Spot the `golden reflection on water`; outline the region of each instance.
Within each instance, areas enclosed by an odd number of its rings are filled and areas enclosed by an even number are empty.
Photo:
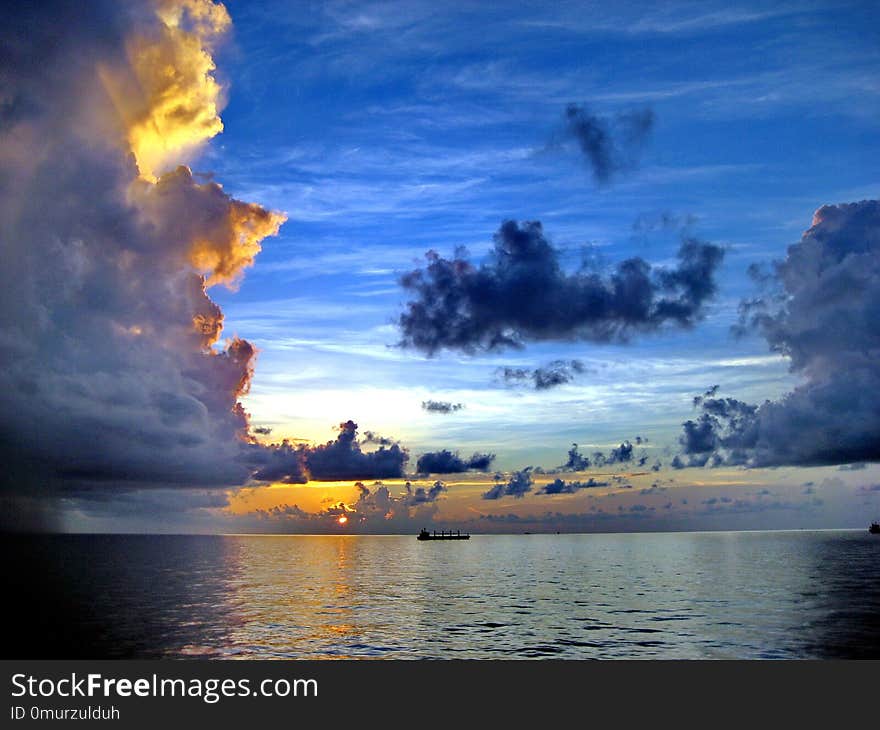
[[[372,573],[375,569],[375,556],[371,556],[369,566],[364,559],[364,541],[352,536],[261,536],[244,539],[232,537],[226,539],[236,542],[238,567],[237,578],[228,585],[231,590],[230,603],[240,619],[229,637],[231,645],[249,654],[290,657],[305,656],[312,658],[345,658],[349,656],[346,646],[363,646],[364,636],[375,629],[378,617],[369,615],[363,604],[363,596],[356,595],[353,590],[359,573]]]

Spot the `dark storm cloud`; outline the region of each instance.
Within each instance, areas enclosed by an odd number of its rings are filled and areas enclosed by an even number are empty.
[[[228,497],[226,491],[214,490],[197,490],[181,488],[171,490],[161,489],[112,491],[108,490],[98,490],[87,498],[75,499],[76,508],[84,514],[95,517],[122,518],[131,517],[158,516],[165,520],[192,516],[186,514],[201,510],[214,510],[228,506]]]
[[[428,400],[426,401],[422,401],[421,405],[422,409],[430,413],[449,414],[465,408],[463,404],[443,401]]]
[[[400,279],[401,285],[414,296],[397,322],[403,334],[399,344],[433,355],[443,348],[471,353],[523,346],[525,342],[582,340],[625,343],[638,334],[654,333],[665,327],[690,328],[704,316],[706,305],[716,292],[715,273],[723,258],[722,248],[693,238],[684,238],[677,253],[677,268],[653,266],[639,257],[623,260],[607,275],[586,271],[567,273],[562,268],[556,251],[545,237],[540,222],[504,222],[494,237],[494,246],[487,262],[475,267],[460,249],[451,260],[429,251],[426,267],[409,272]]]
[[[394,478],[402,477],[405,465],[409,457],[408,452],[397,443],[385,446],[371,452],[364,452],[361,448],[362,442],[357,439],[357,424],[350,420],[340,424],[337,438],[322,445],[312,446],[301,444],[295,446],[286,441],[275,445],[254,447],[252,461],[260,466],[252,477],[258,481],[292,483],[304,483],[310,480],[325,481]]]
[[[452,452],[446,449],[436,452],[429,452],[420,456],[417,462],[416,470],[418,474],[446,474],[461,473],[474,470],[479,471],[487,471],[495,458],[494,454],[487,454],[474,453],[470,457],[463,459],[458,452]]]
[[[482,498],[486,500],[496,500],[505,496],[512,496],[515,498],[522,498],[526,493],[530,492],[534,483],[532,475],[532,467],[526,467],[524,469],[514,472],[506,482],[501,474],[496,474],[496,484],[486,492],[482,494]]]
[[[304,448],[301,444],[295,445],[284,439],[280,444],[274,444],[264,447],[253,446],[252,464],[257,467],[253,477],[256,481],[284,483],[289,484],[306,483],[308,479]]]
[[[617,173],[634,168],[637,164],[643,145],[654,126],[654,114],[650,109],[634,110],[611,117],[601,117],[576,104],[569,104],[565,111],[561,136],[563,140],[575,142],[596,182],[600,184],[607,184]]]
[[[686,422],[680,440],[683,454],[673,463],[677,466],[729,465],[766,466],[797,465],[837,465],[880,460],[880,303],[880,201],[868,200],[819,208],[811,225],[799,242],[788,248],[786,259],[774,263],[772,282],[765,282],[763,295],[742,303],[740,331],[758,331],[767,341],[771,350],[790,358],[790,371],[802,377],[804,382],[781,399],[752,405],[732,398],[716,398],[714,389],[695,399],[700,415]]]
[[[497,375],[504,383],[514,385],[528,384],[536,390],[547,390],[573,381],[577,375],[584,373],[586,369],[582,361],[574,359],[569,361],[561,360],[555,360],[533,369],[529,368],[502,367],[497,370]]]
[[[187,5],[173,30],[160,19],[152,2],[49,2],[13,4],[0,27],[0,213],[0,456],[4,463],[0,489],[25,500],[65,498],[100,501],[102,491],[170,487],[226,487],[244,484],[252,472],[247,416],[239,400],[248,390],[256,355],[253,345],[237,337],[221,342],[223,314],[206,292],[213,283],[232,283],[259,250],[261,240],[276,231],[284,217],[230,197],[218,184],[199,182],[186,167],[141,170],[129,124],[149,117],[159,100],[178,104],[164,122],[202,142],[212,133],[196,130],[197,124],[219,124],[211,96],[188,92],[213,84],[204,62],[210,50],[194,3]]]

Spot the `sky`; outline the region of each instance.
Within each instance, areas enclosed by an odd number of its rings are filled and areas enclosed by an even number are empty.
[[[8,465],[0,485],[4,529],[205,532],[413,532],[424,526],[487,532],[863,527],[880,516],[880,340],[880,182],[878,171],[880,23],[872,3],[598,3],[256,2],[189,0],[91,3],[86,11],[60,1],[11,10],[0,63],[0,343],[0,451]]]

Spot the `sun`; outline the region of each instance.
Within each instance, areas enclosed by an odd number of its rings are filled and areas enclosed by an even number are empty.
[[[348,519],[345,515],[341,515],[338,519],[337,521],[339,525],[344,525],[347,523]]]

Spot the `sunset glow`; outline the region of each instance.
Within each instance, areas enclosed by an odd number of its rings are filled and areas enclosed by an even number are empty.
[[[822,47],[794,21],[795,12],[698,14],[678,4],[659,15],[632,4],[597,9],[596,23],[581,25],[567,6],[516,5],[500,26],[490,6],[430,8],[415,1],[400,17],[365,3],[356,16],[334,3],[253,10],[247,3],[209,0],[133,0],[66,27],[59,55],[8,70],[0,94],[11,106],[0,127],[4,253],[4,407],[23,464],[8,471],[47,485],[35,521],[81,531],[173,529],[212,532],[401,532],[465,526],[475,532],[578,532],[854,525],[880,510],[876,394],[880,387],[872,321],[880,212],[871,160],[875,94],[840,79],[874,78],[860,9],[842,19],[821,4],[801,11],[824,30]],[[28,482],[9,477],[13,515],[32,515],[35,500]],[[52,38],[51,19],[33,10],[28,38]],[[820,108],[801,90],[818,84],[829,103]],[[743,56],[743,45],[777,50]],[[497,28],[490,44],[475,28]]]
[[[530,687],[539,717],[575,716],[586,697],[607,694],[579,668],[567,677],[566,660],[692,660],[880,659],[880,30],[877,0],[771,3],[766,0],[437,2],[435,0],[43,0],[11,3],[0,26],[0,534],[13,719],[169,718],[168,726],[382,721],[402,697],[418,704],[435,692],[447,724],[475,725],[475,705],[496,717],[512,687]],[[449,660],[533,660],[534,681],[517,673],[488,682],[455,668],[421,678],[419,667]],[[308,660],[366,660],[370,676],[384,661],[407,660],[402,685],[391,671],[376,682],[344,669],[350,687]],[[791,703],[776,683],[709,679],[719,703],[733,695]],[[661,692],[654,682],[612,680],[621,695],[699,692],[686,672]],[[857,705],[850,681],[831,711]],[[119,661],[119,670],[95,674],[90,660]],[[206,663],[184,677],[168,661]],[[151,681],[137,678],[141,659],[157,665]],[[273,675],[254,659],[291,664]],[[426,724],[420,711],[403,714],[410,725]]]

